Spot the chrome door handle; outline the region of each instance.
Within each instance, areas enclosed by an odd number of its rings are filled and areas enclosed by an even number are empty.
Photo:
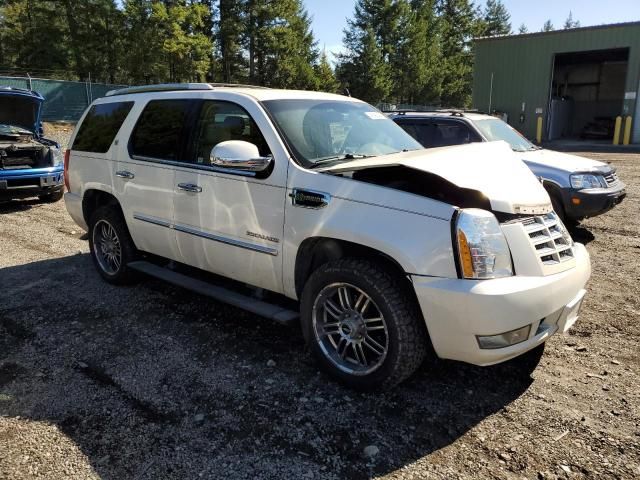
[[[194,184],[188,183],[181,183],[177,185],[178,189],[183,191],[195,193],[198,193],[202,192],[202,187],[199,186]]]
[[[128,179],[132,179],[136,176],[134,174],[128,171],[116,171],[115,174],[118,177]]]

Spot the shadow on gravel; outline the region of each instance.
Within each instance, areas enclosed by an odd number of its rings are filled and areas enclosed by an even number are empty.
[[[570,233],[574,241],[581,243],[586,245],[595,239],[595,237],[592,232],[583,225],[579,224],[570,228]]]
[[[0,269],[0,415],[50,422],[75,442],[102,479],[147,478],[365,478],[392,472],[452,443],[489,415],[509,415],[509,404],[523,394],[532,382],[507,365],[485,369],[439,360],[424,366],[418,374],[393,391],[380,394],[361,394],[342,388],[319,373],[306,355],[299,330],[281,327],[241,311],[150,279],[132,287],[115,288],[101,281],[86,254]],[[372,459],[363,455],[364,447],[374,445],[380,450]]]
[[[5,214],[14,213],[29,210],[35,206],[41,205],[45,202],[37,198],[14,200],[4,199],[0,198],[0,215]]]

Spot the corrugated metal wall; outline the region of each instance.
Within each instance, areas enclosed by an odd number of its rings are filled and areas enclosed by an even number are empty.
[[[31,89],[40,93],[45,99],[43,107],[43,121],[77,121],[90,103],[94,100],[103,96],[110,90],[126,87],[122,85],[115,85],[45,79],[16,77],[0,77],[0,86],[6,86]]]
[[[554,55],[560,53],[625,48],[629,48],[629,56],[625,92],[638,92],[640,85],[640,22],[533,34],[529,34],[476,40],[473,91],[473,106],[486,112],[491,102],[491,109],[506,112],[509,117],[509,123],[530,138],[534,138],[536,133],[537,111],[542,111],[546,131],[547,112],[552,78]],[[620,104],[620,114],[634,115],[637,99],[628,99]],[[634,117],[634,143],[640,143],[640,119]],[[524,122],[520,123],[520,114],[524,112]],[[493,87],[490,81],[493,73]]]

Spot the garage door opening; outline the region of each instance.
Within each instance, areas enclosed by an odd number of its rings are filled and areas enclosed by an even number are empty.
[[[553,140],[562,138],[610,141],[613,137],[616,117],[622,114],[629,55],[629,48],[582,52],[555,54],[551,91],[548,128],[548,139]]]

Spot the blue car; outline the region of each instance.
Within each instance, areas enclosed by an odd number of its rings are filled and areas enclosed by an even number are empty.
[[[28,90],[9,87],[0,87],[0,201],[19,198],[38,197],[43,201],[54,202],[62,199],[64,186],[63,155],[57,142],[42,137],[41,112],[44,99],[39,93]]]

